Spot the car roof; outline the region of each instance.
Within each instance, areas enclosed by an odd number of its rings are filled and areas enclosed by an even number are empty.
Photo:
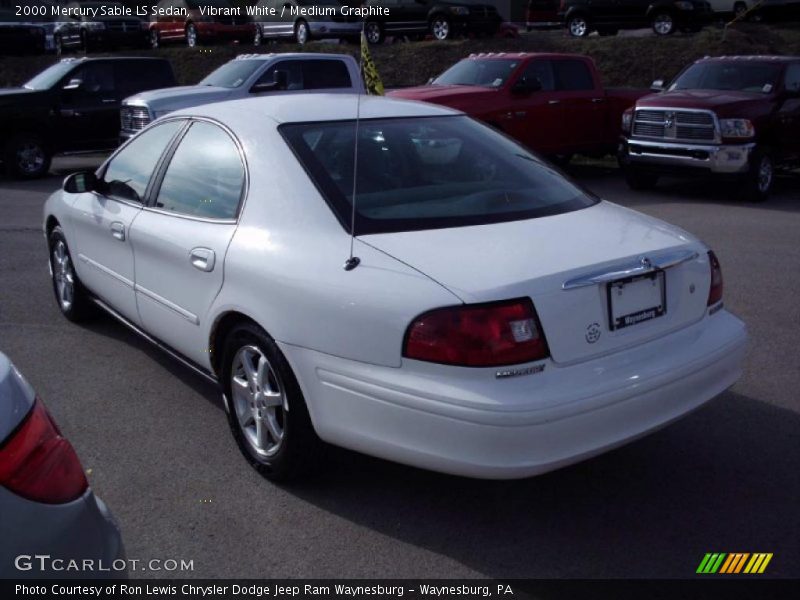
[[[348,120],[355,120],[357,112],[362,119],[402,117],[424,117],[449,116],[463,114],[458,111],[433,104],[388,98],[384,97],[352,94],[335,94],[306,93],[302,94],[279,94],[221,102],[193,107],[176,111],[172,115],[207,117],[217,120],[234,128],[252,129],[259,119],[268,119],[279,124],[286,123]]]
[[[469,59],[521,59],[534,58],[557,59],[565,58],[580,59],[590,59],[590,57],[584,55],[572,53],[536,52],[491,52],[487,53],[473,53],[468,56]]]
[[[162,61],[160,62],[168,61],[168,59],[161,57],[151,57],[129,56],[103,56],[101,57],[73,57],[63,58],[58,62],[65,63],[71,63],[78,64],[84,62],[109,61],[127,61],[131,60],[144,61]]]
[[[286,53],[256,53],[248,54],[248,53],[237,55],[233,60],[272,60],[276,58],[289,58],[293,59],[297,58],[308,59],[349,59],[353,56],[346,54],[318,53],[302,52],[288,52]]]
[[[755,62],[771,62],[784,63],[800,61],[800,56],[787,56],[765,55],[749,55],[745,56],[737,55],[732,56],[724,56],[706,57],[697,62],[708,61],[732,61]]]

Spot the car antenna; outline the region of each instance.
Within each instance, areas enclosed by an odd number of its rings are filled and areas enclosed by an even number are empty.
[[[350,248],[349,257],[345,262],[343,267],[345,271],[351,271],[357,267],[361,262],[360,258],[354,255],[355,224],[356,218],[357,180],[358,162],[358,145],[359,139],[360,107],[363,82],[362,64],[364,51],[362,46],[359,53],[359,89],[357,90],[356,113],[354,139],[354,154],[353,181],[351,215]],[[364,25],[362,24],[360,43],[361,45],[366,44],[364,30]]]

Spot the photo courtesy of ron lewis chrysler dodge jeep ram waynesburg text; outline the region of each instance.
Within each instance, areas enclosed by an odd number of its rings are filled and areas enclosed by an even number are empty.
[[[663,90],[640,99],[624,113],[622,127],[625,135],[620,154],[620,161],[629,185],[634,189],[647,189],[656,186],[660,175],[694,175],[728,178],[741,183],[741,192],[754,202],[766,199],[773,186],[776,168],[800,166],[800,57],[748,56],[708,58],[700,60],[689,66],[665,89],[662,81],[654,81],[654,88]]]
[[[353,94],[276,94],[204,105],[174,112],[156,121],[126,143],[97,170],[74,174],[44,203],[44,225],[56,302],[65,317],[77,322],[99,306],[220,386],[232,433],[246,459],[268,478],[293,477],[321,461],[319,440],[414,466],[473,477],[508,478],[531,476],[584,459],[656,430],[705,404],[739,378],[747,340],[745,325],[723,307],[721,263],[705,244],[683,230],[591,195],[509,137],[459,112],[432,104]]]

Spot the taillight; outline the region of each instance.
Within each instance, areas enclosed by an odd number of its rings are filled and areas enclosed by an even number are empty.
[[[88,486],[81,464],[71,444],[63,437],[41,401],[37,399],[22,424],[12,436],[0,449],[0,484],[20,496],[34,501],[51,504],[57,504],[69,502],[81,496]]]
[[[473,367],[483,367],[518,364],[546,358],[549,354],[547,344],[531,300],[527,298],[493,303],[456,306],[432,310],[417,317],[411,324],[406,334],[403,355],[408,358],[446,364]]]
[[[713,251],[708,252],[711,276],[711,281],[708,299],[707,306],[711,306],[722,300],[723,292],[723,280],[721,268],[719,261]]]

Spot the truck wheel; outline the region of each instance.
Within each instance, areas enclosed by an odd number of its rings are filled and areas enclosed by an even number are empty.
[[[448,19],[442,16],[435,16],[430,23],[430,30],[434,38],[441,41],[446,40],[452,37],[452,28]]]
[[[196,27],[192,22],[186,26],[185,34],[187,45],[188,47],[193,48],[197,46],[198,42],[198,36]]]
[[[655,34],[660,36],[664,36],[673,34],[676,28],[674,19],[671,13],[667,11],[659,11],[654,16],[652,22],[652,28]]]
[[[295,40],[298,45],[303,45],[309,41],[311,37],[309,27],[305,21],[301,19],[296,22],[295,27]]]
[[[368,21],[365,25],[365,36],[370,44],[378,44],[383,43],[385,36],[384,30],[381,24],[376,21]]]
[[[14,137],[6,144],[5,153],[5,163],[9,172],[14,176],[24,179],[41,178],[48,173],[51,161],[51,155],[42,138],[35,134],[21,134]]]
[[[746,176],[744,189],[747,199],[753,202],[762,202],[767,199],[772,189],[774,181],[774,163],[772,158],[768,152],[757,150],[752,157],[749,171]]]
[[[630,189],[640,191],[651,190],[657,185],[659,177],[658,174],[650,172],[634,167],[626,167],[624,170],[624,174],[626,182]]]
[[[576,15],[569,18],[567,22],[567,27],[570,34],[574,37],[584,37],[588,36],[591,30],[588,20],[584,15]]]

